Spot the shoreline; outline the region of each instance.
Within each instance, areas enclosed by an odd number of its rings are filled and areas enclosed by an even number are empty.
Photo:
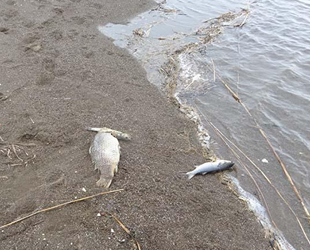
[[[112,22],[124,22],[140,12],[148,9],[155,3],[135,0],[128,4],[121,1],[108,1],[103,6],[99,0],[89,5],[80,1],[67,1],[56,3],[31,3],[8,1],[3,2],[1,26],[8,30],[0,33],[3,48],[1,73],[4,77],[0,91],[8,98],[0,101],[1,116],[0,137],[6,141],[37,145],[32,148],[26,146],[20,150],[36,156],[25,166],[8,166],[7,162],[19,163],[18,159],[7,159],[6,155],[0,155],[1,176],[8,177],[1,180],[1,208],[3,212],[0,220],[2,225],[19,217],[50,205],[101,192],[95,185],[98,175],[91,164],[88,148],[95,134],[85,131],[86,126],[104,126],[130,133],[133,139],[129,142],[121,142],[121,159],[118,173],[115,177],[110,189],[126,188],[125,192],[88,201],[38,216],[1,231],[1,249],[68,249],[72,247],[76,249],[134,249],[129,237],[110,218],[98,217],[98,213],[109,212],[114,214],[135,233],[136,237],[143,249],[270,249],[270,245],[254,215],[228,188],[222,185],[216,175],[200,176],[190,181],[181,173],[204,161],[194,124],[160,93],[158,89],[147,81],[146,73],[138,63],[128,52],[113,45],[112,41],[98,31],[96,26]],[[21,152],[20,157],[28,158]]]

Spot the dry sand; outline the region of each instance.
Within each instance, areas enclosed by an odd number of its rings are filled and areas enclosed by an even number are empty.
[[[0,231],[0,249],[134,249],[133,244],[119,226],[110,218],[96,215],[107,211],[114,214],[135,234],[143,249],[269,249],[269,243],[264,237],[262,228],[254,216],[237,197],[219,182],[216,175],[199,176],[188,181],[183,172],[192,169],[193,165],[204,162],[196,135],[195,125],[189,121],[153,86],[147,81],[145,72],[127,52],[113,45],[112,41],[98,31],[97,26],[112,22],[124,22],[138,13],[151,7],[154,3],[144,0],[123,1],[119,0],[91,1],[71,0],[38,0],[28,1],[0,0],[0,7],[0,100],[0,138],[10,143],[33,143],[35,147],[25,146],[15,147],[20,158],[28,161],[27,165],[13,165],[23,163],[16,156],[11,146],[10,159],[5,155],[7,147],[2,142],[0,156],[0,225],[4,224],[33,211],[80,197],[101,192],[95,185],[99,175],[91,164],[88,149],[95,134],[84,129],[90,126],[97,127],[104,126],[131,133],[133,139],[129,142],[121,141],[121,158],[119,170],[110,189],[125,188],[126,191],[75,204],[36,216]]]

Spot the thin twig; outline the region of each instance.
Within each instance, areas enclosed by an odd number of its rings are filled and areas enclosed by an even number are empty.
[[[15,145],[15,146],[18,150],[22,150],[25,154],[26,156],[30,156],[29,155],[24,148],[18,145]]]
[[[103,192],[93,195],[85,197],[75,200],[70,201],[60,204],[50,207],[37,211],[21,218],[13,221],[0,227],[0,229],[2,229],[15,224],[29,218],[41,213],[53,210],[70,204],[79,202],[87,200],[100,196],[107,194],[123,191],[125,189],[120,189],[116,190],[108,191]]]
[[[286,205],[291,212],[295,217],[306,239],[310,246],[310,241],[297,215],[280,192],[273,184],[269,178],[267,176],[251,159],[236,145],[223,134],[213,123],[209,122],[214,129],[220,134],[229,142],[246,158],[262,175],[265,179],[272,187],[281,199]],[[221,139],[223,140],[222,137]]]
[[[290,175],[287,170],[286,166],[285,165],[278,154],[275,150],[269,139],[259,124],[253,116],[247,107],[241,100],[238,96],[229,86],[219,75],[217,72],[216,75],[218,78],[226,88],[231,94],[234,99],[239,103],[240,103],[245,110],[252,119],[257,127],[262,136],[264,137],[273,153],[278,161],[290,184],[293,189],[303,208],[309,223],[310,225],[310,214],[304,202],[304,201],[295,185]],[[209,66],[207,67],[211,70]]]
[[[19,163],[11,163],[13,164],[9,163],[8,162],[8,166],[12,167],[19,166],[23,166],[23,164]]]
[[[10,152],[11,152],[10,148],[7,148],[7,157],[10,159],[12,159],[11,155],[10,157]]]
[[[2,140],[4,141],[0,141],[0,145],[14,145],[23,146],[30,147],[34,147],[37,145],[33,143],[12,143]]]
[[[236,25],[241,28],[242,27],[243,27],[246,22],[247,19],[249,15],[249,12],[248,12],[243,21],[240,25]]]
[[[15,155],[19,160],[23,162],[23,158],[22,160],[17,153],[15,146],[12,144],[11,147]]]
[[[196,106],[196,107],[202,115],[205,120],[206,121],[207,121],[219,136],[228,147],[239,160],[240,161],[242,160],[241,159],[239,155],[230,147],[226,141],[227,141],[233,145],[252,165],[259,171],[268,183],[269,183],[289,209],[296,219],[299,226],[303,233],[303,234],[307,241],[310,246],[310,241],[306,233],[304,228],[301,223],[297,215],[280,192],[273,184],[271,181],[263,171],[236,145],[223,134],[213,123],[209,121],[206,117],[200,110],[198,106]],[[267,203],[263,195],[262,195],[267,211],[272,222],[277,229],[277,227],[275,223],[272,219],[270,213]],[[258,188],[260,193],[262,194],[262,193],[256,182],[249,172],[247,168],[243,165]]]
[[[103,213],[113,218],[121,227],[131,238],[134,242],[137,247],[138,250],[142,250],[142,249],[139,243],[134,236],[126,226],[114,215],[110,213],[107,212]]]
[[[276,228],[278,228],[276,224],[273,220],[266,200],[257,182],[251,173],[246,165],[242,162],[241,158],[235,150],[229,145],[225,139],[224,135],[221,132],[221,131],[214,126],[213,123],[206,119],[205,115],[201,112],[199,108],[197,107],[199,111],[203,116],[203,117],[212,127],[225,144],[235,156],[238,160],[239,162],[244,168],[252,180],[256,187],[258,191],[259,192],[265,206],[269,217],[271,221]]]
[[[211,61],[213,66],[213,82],[215,82],[216,81],[215,68],[214,62],[212,58],[211,57]]]

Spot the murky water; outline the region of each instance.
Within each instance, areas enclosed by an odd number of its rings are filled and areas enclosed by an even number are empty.
[[[127,25],[109,25],[99,28],[103,33],[115,39],[116,44],[129,50],[140,61],[147,71],[149,80],[160,88],[176,97],[186,107],[191,106],[199,114],[201,123],[211,136],[211,147],[223,158],[232,159],[238,163],[237,171],[233,174],[239,181],[244,189],[250,192],[267,208],[266,212],[274,227],[280,230],[291,245],[298,249],[309,249],[310,245],[305,236],[310,237],[310,227],[305,217],[305,212],[266,140],[258,130],[254,118],[264,131],[287,168],[309,211],[310,209],[310,88],[307,80],[310,70],[310,2],[304,1],[275,0],[255,1],[250,3],[230,0],[212,2],[205,0],[188,1],[182,0],[169,0],[160,7],[138,16]],[[223,83],[228,84],[250,111],[253,119],[233,97]],[[237,146],[265,173],[272,185],[266,179],[229,141]],[[222,140],[215,128],[222,132],[227,139]]]

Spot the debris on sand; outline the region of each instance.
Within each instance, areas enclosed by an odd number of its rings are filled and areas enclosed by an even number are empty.
[[[133,232],[130,231],[115,215],[105,212],[106,213],[102,213],[102,215],[103,215],[113,218],[121,227],[130,237],[136,246],[138,250],[142,250],[142,249]],[[112,228],[111,231],[112,233]]]
[[[10,226],[25,220],[36,215],[41,213],[50,211],[67,205],[79,202],[88,200],[96,197],[101,196],[112,193],[123,191],[123,189],[117,189],[119,190],[106,191],[108,192],[103,192],[93,195],[70,201],[60,204],[37,211],[11,222],[4,225],[0,226],[0,229],[2,229]]]
[[[123,140],[131,140],[131,136],[129,134],[119,131],[115,130],[105,127],[101,128],[87,128],[88,131],[100,132],[99,131],[106,133],[110,133],[111,134],[118,139]]]
[[[25,51],[31,50],[35,52],[39,52],[37,51],[41,50],[42,46],[39,44],[30,44],[25,47]]]
[[[89,150],[91,156],[92,162],[95,166],[95,169],[98,169],[100,172],[100,179],[96,182],[97,186],[102,186],[107,188],[111,185],[114,175],[118,170],[118,165],[120,158],[120,148],[118,138],[126,140],[130,140],[130,136],[128,134],[118,131],[107,128],[89,128],[86,130],[94,131],[98,132],[94,139],[94,140]]]
[[[197,174],[205,174],[214,172],[226,170],[231,168],[234,164],[233,162],[225,160],[218,160],[214,162],[208,162],[198,166],[197,167],[196,165],[194,170],[187,173],[186,174],[188,175],[188,179],[190,179]]]
[[[12,167],[19,166],[26,166],[33,161],[36,157],[35,153],[30,153],[29,151],[24,148],[29,147],[35,147],[36,145],[32,143],[26,144],[28,143],[11,143],[4,141],[0,141],[0,153],[7,157],[9,161],[5,163]]]

